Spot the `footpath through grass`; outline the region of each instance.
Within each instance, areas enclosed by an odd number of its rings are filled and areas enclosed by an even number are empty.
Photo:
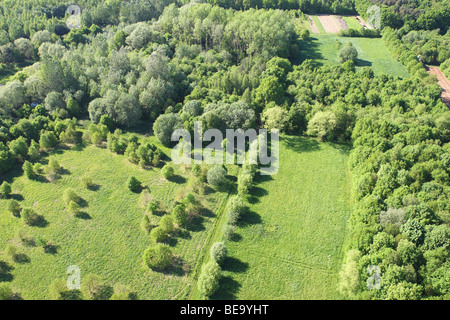
[[[344,254],[342,250],[347,230],[347,223],[351,210],[350,190],[351,184],[350,174],[347,168],[348,148],[333,144],[323,143],[299,137],[283,136],[280,145],[280,170],[275,176],[259,176],[259,182],[253,189],[249,198],[250,208],[239,227],[234,241],[228,242],[229,256],[224,263],[224,276],[221,280],[220,290],[212,297],[216,299],[334,299],[339,298],[337,291],[338,275]]]

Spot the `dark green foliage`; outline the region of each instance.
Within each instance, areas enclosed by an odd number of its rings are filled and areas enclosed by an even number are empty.
[[[5,198],[6,198],[10,195],[12,191],[12,187],[11,186],[8,182],[4,181],[0,186],[0,197]]]
[[[25,161],[23,165],[23,170],[28,179],[31,179],[35,178],[35,174],[33,166],[30,162],[26,161]]]
[[[112,295],[113,291],[111,287],[103,282],[97,275],[93,274],[89,274],[82,278],[81,285],[81,291],[83,295],[84,299],[91,300],[108,300]]]
[[[172,214],[172,216],[174,220],[177,225],[182,226],[186,224],[187,219],[187,215],[185,207],[183,204],[179,204],[173,209]]]
[[[129,190],[133,192],[137,192],[139,191],[141,187],[141,183],[138,179],[133,176],[130,176],[127,182],[127,186]]]
[[[8,210],[13,216],[18,217],[20,216],[21,207],[19,203],[16,200],[12,199],[8,201]]]
[[[40,217],[39,216],[33,209],[29,208],[23,208],[21,212],[21,217],[24,223],[31,226],[35,225],[39,220]]]
[[[170,165],[166,165],[162,168],[161,173],[165,179],[169,179],[173,177],[174,175],[174,168]]]

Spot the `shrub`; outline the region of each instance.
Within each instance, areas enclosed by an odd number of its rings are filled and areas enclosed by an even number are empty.
[[[159,205],[157,201],[149,201],[147,205],[147,212],[151,214],[155,214],[159,208]]]
[[[223,228],[223,239],[226,240],[231,240],[233,238],[234,232],[235,227],[229,224],[226,224]]]
[[[8,212],[10,212],[13,216],[18,217],[20,216],[21,207],[19,203],[16,200],[12,199],[8,202]]]
[[[17,261],[19,256],[18,249],[19,248],[15,245],[10,243],[6,246],[4,253],[8,256],[14,261]]]
[[[61,167],[58,161],[54,158],[50,158],[48,165],[46,167],[46,173],[51,180],[55,179],[61,169]]]
[[[174,169],[173,167],[169,165],[166,165],[162,168],[161,173],[165,179],[170,179],[174,174]]]
[[[250,173],[246,172],[243,172],[238,178],[238,194],[242,196],[247,195],[253,183],[253,177]]]
[[[58,144],[58,140],[54,132],[45,132],[41,134],[39,142],[40,147],[45,150],[48,150],[52,148]]]
[[[0,300],[11,300],[13,295],[13,292],[9,284],[5,283],[0,283]]]
[[[212,246],[210,252],[211,259],[220,264],[225,260],[227,253],[227,249],[224,243],[222,242],[215,242]]]
[[[114,285],[114,292],[110,299],[111,300],[132,300],[133,298],[133,294],[130,289],[126,286],[118,283]]]
[[[155,228],[153,228],[150,232],[150,237],[153,241],[158,242],[164,242],[168,237],[168,233],[163,227],[159,226]]]
[[[91,300],[107,300],[111,297],[112,293],[112,288],[101,281],[97,275],[92,274],[88,274],[88,275],[84,277],[81,283],[81,291],[83,294],[84,298]]]
[[[228,181],[226,177],[227,173],[225,169],[221,166],[217,165],[208,170],[207,177],[208,184],[212,187],[217,190],[222,190],[226,188],[228,183]]]
[[[164,244],[159,243],[146,249],[143,255],[143,260],[146,265],[151,269],[165,269],[172,263],[173,255],[169,246]]]
[[[202,270],[198,280],[198,288],[202,294],[208,297],[212,295],[219,287],[220,271],[221,273],[220,266],[215,261],[211,261],[202,267]]]
[[[174,225],[174,221],[173,217],[169,215],[166,215],[162,217],[159,224],[161,228],[162,228],[168,233],[170,233],[174,231],[175,229]]]
[[[151,231],[153,226],[148,216],[146,215],[144,215],[141,221],[141,223],[140,225],[142,230],[148,233]]]
[[[68,212],[75,216],[79,214],[80,212],[80,206],[75,202],[71,200],[68,205],[67,208]]]
[[[10,184],[8,182],[4,181],[0,187],[0,195],[2,198],[6,198],[7,197],[11,194],[12,190],[12,188]]]
[[[141,183],[138,179],[133,176],[130,176],[127,182],[127,186],[129,190],[133,192],[137,192],[139,191],[141,187]]]
[[[25,161],[22,168],[23,168],[23,170],[28,179],[33,179],[35,176],[35,174],[33,166],[29,161]]]
[[[67,287],[67,283],[65,279],[54,279],[49,286],[49,298],[52,300],[81,300],[81,295],[79,290],[71,290]]]
[[[24,223],[31,226],[36,224],[38,222],[39,218],[39,216],[33,209],[29,208],[24,208],[21,213],[21,216]]]
[[[63,193],[63,200],[66,206],[67,206],[71,203],[70,202],[78,203],[77,204],[80,202],[81,198],[72,188],[67,188]]]
[[[347,61],[351,61],[355,62],[358,56],[358,52],[357,51],[350,42],[347,45],[339,51],[339,59],[340,63],[343,63]]]
[[[92,189],[95,185],[93,181],[90,177],[82,177],[81,182],[82,180],[83,186],[87,189]]]
[[[185,207],[183,204],[179,204],[173,209],[172,214],[172,216],[175,221],[176,224],[180,226],[184,225],[185,224],[187,220],[187,216],[186,212]]]
[[[228,220],[230,224],[235,224],[245,212],[246,208],[245,204],[243,200],[240,196],[232,196],[228,202],[227,207],[227,212]]]

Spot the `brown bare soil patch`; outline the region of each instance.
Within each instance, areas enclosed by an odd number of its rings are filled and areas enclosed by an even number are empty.
[[[438,80],[438,83],[441,87],[443,89],[442,94],[442,98],[443,102],[447,105],[448,108],[450,108],[450,82],[438,67],[428,66],[426,68],[429,73],[436,76]]]
[[[329,33],[338,33],[342,28],[335,16],[331,15],[319,15],[318,17],[326,32]]]

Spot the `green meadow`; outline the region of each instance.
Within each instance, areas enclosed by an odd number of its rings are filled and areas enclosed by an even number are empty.
[[[355,64],[358,68],[366,66],[371,67],[376,75],[385,74],[404,78],[409,76],[405,66],[393,58],[388,49],[381,38],[358,38],[342,37],[332,34],[311,34],[310,40],[303,42],[300,56],[301,60],[308,59],[314,59],[323,65],[335,65],[339,64],[338,57],[339,50],[349,42],[351,42],[358,52],[358,59]]]
[[[243,217],[233,241],[228,242],[229,255],[223,264],[224,273],[220,288],[213,298],[220,299],[335,299],[340,297],[336,291],[339,273],[343,257],[343,248],[351,206],[350,194],[351,178],[347,166],[348,151],[346,147],[298,137],[284,136],[280,144],[280,163],[279,172],[272,176],[260,176],[248,199],[249,203],[249,212]]]
[[[13,195],[23,207],[31,207],[46,220],[39,226],[28,227],[18,218],[6,212],[7,200],[0,200],[0,223],[2,230],[0,237],[0,257],[13,264],[11,285],[19,291],[24,299],[48,299],[48,286],[55,279],[67,279],[67,267],[76,264],[81,270],[81,277],[93,272],[112,287],[116,282],[127,286],[141,299],[185,299],[191,285],[196,285],[192,278],[192,272],[204,254],[203,248],[214,224],[216,210],[226,200],[226,195],[212,191],[198,198],[205,209],[204,213],[180,234],[170,240],[169,244],[177,258],[176,266],[166,273],[155,272],[142,265],[142,253],[153,241],[139,226],[145,210],[140,204],[140,194],[131,192],[125,185],[129,176],[133,175],[141,181],[148,199],[160,201],[163,214],[171,211],[174,200],[186,194],[187,180],[191,174],[190,169],[180,166],[175,166],[176,178],[170,181],[162,177],[159,168],[143,169],[131,163],[122,155],[114,154],[103,148],[90,145],[74,147],[70,149],[57,149],[50,155],[55,157],[63,168],[60,178],[52,182],[42,179],[28,180],[19,169],[9,175],[8,181],[12,183]],[[65,208],[62,198],[63,191],[70,186],[83,198],[83,218],[73,217]],[[56,253],[44,253],[43,247],[23,245],[18,238],[18,230],[24,230],[28,236],[36,240],[40,238],[50,241],[56,246]],[[13,262],[2,252],[8,243],[16,244],[26,259],[20,263]],[[84,175],[90,177],[97,186],[93,191],[83,187],[81,179]],[[43,165],[48,161],[47,157],[42,160]]]

